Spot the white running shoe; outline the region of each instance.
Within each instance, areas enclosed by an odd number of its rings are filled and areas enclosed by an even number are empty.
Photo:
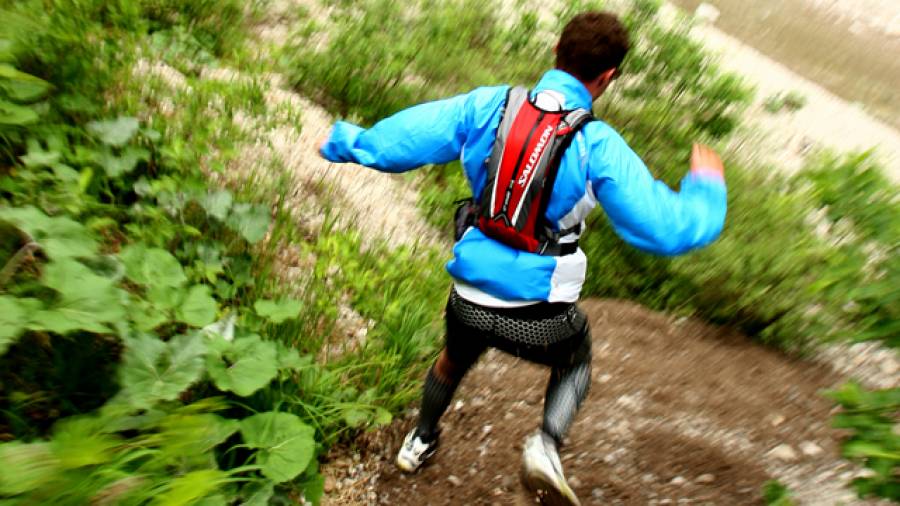
[[[563,473],[555,441],[541,430],[526,439],[523,454],[522,480],[527,488],[537,495],[542,504],[546,504],[554,506],[580,506],[580,501],[567,483]]]
[[[413,428],[407,435],[398,453],[396,461],[397,466],[402,470],[409,473],[415,472],[429,458],[434,454],[438,446],[439,440],[437,434],[432,441],[427,442],[417,435],[417,429]]]

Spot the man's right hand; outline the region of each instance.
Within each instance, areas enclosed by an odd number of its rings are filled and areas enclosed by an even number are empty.
[[[707,146],[695,142],[692,149],[691,162],[691,173],[703,173],[714,174],[724,178],[724,168],[721,159],[717,153]]]

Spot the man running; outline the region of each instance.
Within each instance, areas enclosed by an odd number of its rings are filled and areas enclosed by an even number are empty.
[[[543,216],[553,238],[553,247],[535,254],[509,245],[485,233],[479,226],[469,227],[453,248],[454,257],[446,266],[454,282],[446,308],[446,345],[426,376],[418,424],[408,434],[397,456],[397,465],[406,472],[416,471],[438,448],[439,422],[462,378],[489,346],[551,368],[541,429],[527,438],[524,446],[523,480],[548,503],[580,504],[565,479],[557,452],[591,382],[591,336],[586,316],[576,305],[585,278],[587,258],[577,244],[585,218],[599,202],[617,234],[631,245],[653,254],[676,255],[715,241],[723,226],[727,206],[722,162],[714,150],[695,144],[690,169],[676,192],[653,178],[645,165],[615,130],[600,120],[585,123],[562,154]],[[419,105],[400,112],[367,129],[338,121],[320,148],[320,155],[333,162],[352,162],[386,172],[402,172],[427,164],[441,164],[460,159],[474,196],[482,195],[489,180],[489,162],[511,87],[482,87],[460,96]],[[574,17],[564,28],[556,48],[556,68],[547,71],[527,96],[537,111],[589,110],[613,81],[629,48],[628,34],[615,15],[589,11]]]

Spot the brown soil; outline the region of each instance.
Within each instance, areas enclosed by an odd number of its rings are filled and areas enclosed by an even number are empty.
[[[853,496],[843,488],[853,470],[837,458],[837,432],[828,427],[832,404],[820,392],[842,381],[829,367],[796,360],[758,345],[739,334],[688,319],[677,319],[624,301],[588,300],[582,305],[591,318],[594,346],[592,389],[561,453],[568,478],[584,504],[760,504],[762,483],[774,477],[789,483],[803,504],[853,503]],[[392,463],[403,434],[413,425],[411,418],[398,420],[385,429],[364,434],[349,448],[335,450],[326,466],[326,504],[386,504],[407,505],[480,504],[534,504],[518,481],[522,440],[539,426],[547,370],[491,351],[465,379],[442,423],[442,447],[431,463],[413,476],[402,475]],[[769,452],[780,445],[789,445],[795,455],[786,457]]]

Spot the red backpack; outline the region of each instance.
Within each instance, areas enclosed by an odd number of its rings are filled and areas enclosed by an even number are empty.
[[[552,229],[545,215],[563,153],[571,143],[577,131],[593,117],[590,111],[583,109],[556,111],[546,111],[539,108],[529,99],[529,91],[522,87],[510,88],[491,154],[487,161],[487,182],[478,203],[471,199],[457,213],[457,235],[470,225],[475,225],[486,235],[517,249],[547,255],[559,255],[574,252],[576,245],[560,245],[557,241],[561,234]]]

